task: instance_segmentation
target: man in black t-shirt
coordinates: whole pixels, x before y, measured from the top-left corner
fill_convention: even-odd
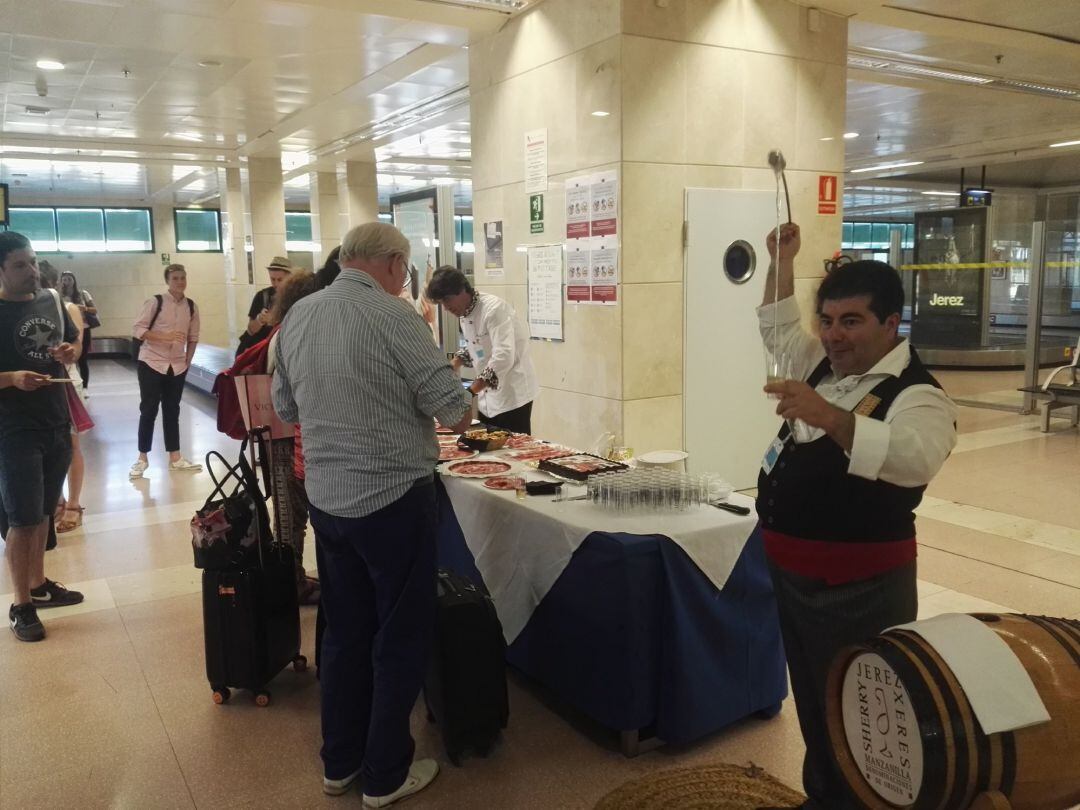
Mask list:
[[[82,602],[82,595],[44,577],[44,555],[48,529],[48,516],[54,511],[71,459],[70,416],[64,386],[65,366],[77,360],[77,329],[69,318],[58,295],[52,290],[39,290],[36,257],[27,238],[15,232],[0,233],[0,499],[9,527],[5,540],[5,553],[14,589],[14,601],[8,612],[13,633],[21,641],[40,641],[46,635],[35,608],[65,606]]]
[[[272,328],[269,318],[276,292],[280,286],[290,275],[294,267],[288,259],[283,257],[274,257],[267,267],[270,286],[257,292],[253,299],[248,313],[249,321],[246,333],[241,335],[240,343],[237,351],[238,355],[248,348],[256,344],[270,335]]]

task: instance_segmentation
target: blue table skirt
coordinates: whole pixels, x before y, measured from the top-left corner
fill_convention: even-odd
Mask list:
[[[511,664],[602,725],[621,732],[650,728],[667,743],[687,743],[756,712],[776,712],[787,693],[785,662],[771,582],[759,533],[754,531],[723,590],[718,591],[679,546],[665,537],[595,532],[587,537],[507,653]],[[449,500],[439,484],[439,565],[482,582]]]

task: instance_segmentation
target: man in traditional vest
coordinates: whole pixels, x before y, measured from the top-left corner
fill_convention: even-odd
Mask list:
[[[898,331],[905,297],[899,273],[885,262],[861,261],[838,265],[822,281],[816,295],[818,339],[803,330],[794,293],[794,259],[801,245],[799,227],[791,222],[781,228],[778,252],[775,231],[767,238],[772,259],[759,318],[761,334],[784,379],[769,381],[764,390],[779,401],[776,411],[786,421],[766,453],[758,479],[757,511],[774,585],[791,680],[806,751],[802,776],[809,809],[836,810],[850,804],[831,757],[825,718],[826,675],[833,658],[843,646],[872,637],[888,627],[917,619],[915,507],[956,443],[956,408]]]

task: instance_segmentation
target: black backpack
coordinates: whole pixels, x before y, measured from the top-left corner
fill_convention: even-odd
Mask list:
[[[147,331],[152,329],[163,307],[163,295],[155,294],[156,306]],[[138,362],[140,351],[144,341],[133,337],[131,347],[132,359]],[[193,317],[195,304],[192,299],[187,298],[189,309],[189,315]]]

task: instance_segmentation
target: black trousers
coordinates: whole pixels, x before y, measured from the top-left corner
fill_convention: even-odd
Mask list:
[[[186,372],[176,375],[170,367],[167,374],[158,373],[144,362],[139,361],[137,369],[141,399],[138,437],[139,453],[149,453],[152,448],[154,428],[159,406],[162,413],[165,447],[168,452],[176,452],[180,451],[179,428],[180,403],[183,392]]]
[[[529,402],[518,408],[492,416],[488,416],[482,413],[478,414],[480,422],[515,433],[531,433],[531,412],[533,403]]]
[[[91,330],[85,327],[82,334],[82,351],[78,363],[79,372],[82,379],[82,386],[84,390],[88,387],[89,377],[89,355],[91,347]]]
[[[397,501],[362,518],[342,518],[325,513],[313,505],[310,514],[315,533],[321,592],[321,610],[326,621],[321,643],[320,678],[324,776],[338,780],[362,768],[363,792],[376,797],[392,793],[405,782],[415,749],[409,718],[424,680],[435,625],[436,515],[434,484],[426,483],[413,487]]]
[[[831,756],[826,719],[826,679],[834,658],[843,647],[869,639],[891,626],[914,621],[917,617],[916,565],[914,561],[904,566],[867,580],[833,586],[779,569],[770,562],[782,634],[801,731],[806,747],[803,769],[803,788],[809,798],[809,807],[822,810],[841,810],[854,807]]]

